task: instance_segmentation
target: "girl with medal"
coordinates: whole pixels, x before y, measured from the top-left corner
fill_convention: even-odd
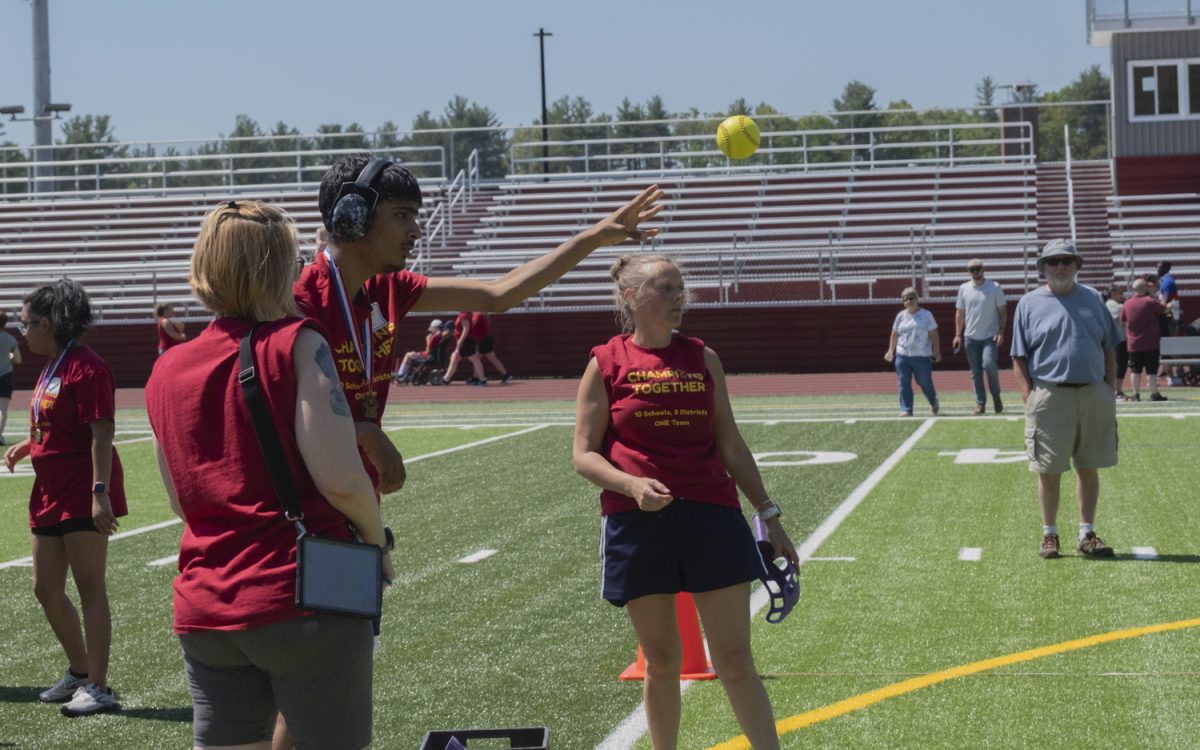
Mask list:
[[[79,283],[65,279],[38,289],[25,298],[17,327],[31,351],[48,359],[38,381],[30,411],[30,437],[5,451],[5,463],[10,472],[18,462],[29,456],[36,474],[30,499],[34,592],[66,655],[67,667],[61,679],[38,695],[41,702],[65,702],[61,710],[66,716],[85,716],[118,708],[107,678],[112,626],[105,581],[108,537],[118,528],[117,518],[127,514],[121,465],[113,444],[116,389],[110,369],[94,351],[76,340],[86,331],[92,319],[89,301]],[[76,585],[82,609],[82,620],[64,591],[69,570]]]

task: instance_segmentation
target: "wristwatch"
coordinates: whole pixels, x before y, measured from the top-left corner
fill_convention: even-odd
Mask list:
[[[389,526],[384,528],[385,542],[382,548],[385,554],[393,551],[395,542],[393,533]]]
[[[107,494],[107,485],[103,482],[95,482],[92,489],[92,494]]]
[[[760,520],[764,522],[774,518],[778,518],[782,517],[782,512],[778,505],[772,501],[768,499],[757,510],[756,514]]]

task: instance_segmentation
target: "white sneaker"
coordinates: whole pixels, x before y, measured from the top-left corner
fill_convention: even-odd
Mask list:
[[[75,678],[68,668],[60,680],[49,688],[39,694],[39,701],[53,703],[63,702],[71,698],[77,690],[83,687],[87,682],[87,677]]]
[[[75,717],[92,715],[97,713],[116,710],[118,706],[114,693],[111,688],[102,688],[93,683],[88,683],[77,690],[72,699],[61,707],[61,712],[64,716]]]

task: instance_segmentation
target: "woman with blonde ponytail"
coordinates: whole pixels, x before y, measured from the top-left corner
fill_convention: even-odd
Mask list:
[[[656,750],[676,748],[680,719],[679,681],[682,655],[674,599],[681,590],[692,593],[704,627],[713,663],[739,724],[754,748],[778,748],[772,709],[750,652],[749,582],[765,575],[764,561],[740,508],[739,488],[764,522],[776,555],[797,563],[797,552],[780,522],[780,508],[769,499],[753,457],[735,424],[720,360],[701,340],[678,333],[689,296],[679,267],[662,255],[623,255],[611,268],[617,316],[625,332],[594,348],[579,387],[573,457],[575,471],[601,488],[603,597],[616,606],[626,607],[646,658],[644,696],[651,741]]]

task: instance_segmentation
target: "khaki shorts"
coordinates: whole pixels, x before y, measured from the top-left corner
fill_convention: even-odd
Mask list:
[[[321,613],[241,631],[207,631],[180,635],[187,677],[192,695],[194,744],[202,747],[250,744],[271,741],[277,709],[283,713],[297,750],[359,750],[372,742],[372,624],[366,620]]]
[[[1073,461],[1076,468],[1097,469],[1116,465],[1118,441],[1114,392],[1105,383],[1100,383],[1071,388],[1050,384],[1036,386],[1025,403],[1025,442],[1030,471],[1042,474],[1060,474],[1070,469]]]

